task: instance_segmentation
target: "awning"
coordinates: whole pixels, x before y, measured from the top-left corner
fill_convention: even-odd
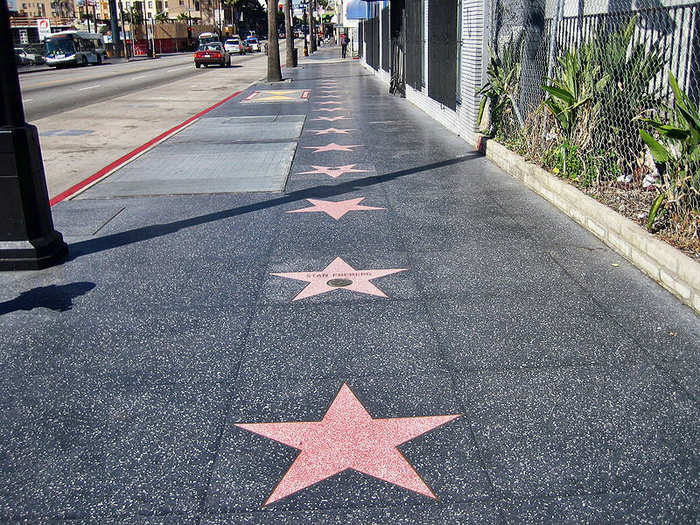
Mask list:
[[[369,3],[365,1],[361,0],[349,0],[346,7],[346,14],[345,18],[349,20],[364,20],[370,18],[370,14]]]

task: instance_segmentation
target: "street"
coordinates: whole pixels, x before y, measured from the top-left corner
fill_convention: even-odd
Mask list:
[[[159,57],[158,59],[138,59],[130,62],[114,63],[106,63],[102,65],[36,72],[21,75],[20,79],[24,100],[26,117],[30,121],[40,119],[75,108],[102,101],[122,95],[139,91],[197,75],[207,75],[208,69],[195,70],[192,58],[192,52]],[[240,67],[260,56],[260,53],[232,57],[232,65]]]

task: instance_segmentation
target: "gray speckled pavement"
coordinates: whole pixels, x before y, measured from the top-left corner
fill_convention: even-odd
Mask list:
[[[698,377],[700,325],[692,312],[593,237],[404,100],[387,96],[384,87],[352,60],[335,61],[337,50],[323,50],[290,74],[294,82],[255,86],[77,198],[54,207],[55,221],[71,245],[71,260],[48,271],[0,274],[0,364],[0,521],[172,524],[291,523],[513,523],[696,523],[699,507]]]

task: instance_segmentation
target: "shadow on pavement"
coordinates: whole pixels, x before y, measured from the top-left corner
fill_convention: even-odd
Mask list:
[[[64,285],[52,285],[34,288],[26,292],[22,292],[19,296],[12,300],[0,303],[0,315],[22,310],[28,311],[38,308],[45,308],[61,312],[67,311],[71,309],[73,305],[73,299],[86,294],[96,286],[93,282],[77,282]]]
[[[257,211],[295,202],[309,198],[319,198],[336,196],[366,187],[386,182],[400,177],[453,165],[483,157],[480,152],[474,152],[464,156],[417,167],[350,181],[335,185],[325,185],[292,192],[278,198],[191,218],[164,224],[150,225],[94,239],[85,240],[71,244],[68,261],[87,255],[167,235],[183,229]]]

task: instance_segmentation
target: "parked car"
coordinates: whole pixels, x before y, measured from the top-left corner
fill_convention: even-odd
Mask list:
[[[234,54],[232,53],[241,54],[245,54],[246,50],[240,39],[240,38],[235,37],[226,40],[224,44],[224,49],[229,53]]]
[[[206,67],[211,64],[217,64],[223,67],[231,67],[231,58],[229,53],[225,49],[220,42],[211,42],[206,44],[200,45],[194,56],[195,67],[199,68],[203,65]]]
[[[261,51],[261,47],[257,37],[253,37],[251,36],[246,39],[246,43],[250,46],[252,52],[259,52]]]

